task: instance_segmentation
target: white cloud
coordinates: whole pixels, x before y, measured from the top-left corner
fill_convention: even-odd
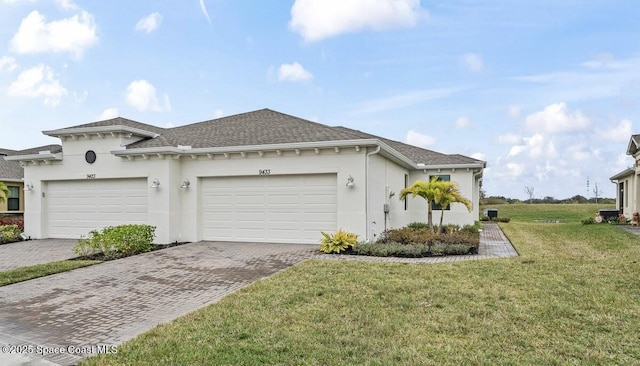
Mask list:
[[[140,19],[137,23],[135,29],[138,31],[147,32],[145,33],[149,34],[158,29],[162,22],[163,18],[161,14],[157,12],[155,12],[145,17]]]
[[[487,157],[485,153],[477,152],[472,154],[471,153],[470,157],[480,160],[485,161],[487,160]]]
[[[484,67],[482,59],[480,55],[473,53],[467,53],[469,54],[465,54],[462,58],[462,62],[465,67],[469,70],[473,72],[479,72],[484,70]]]
[[[351,0],[347,1],[337,0],[296,0],[291,9],[291,19],[289,23],[289,28],[298,33],[307,41],[312,42],[346,33],[369,29],[380,30],[396,28],[405,28],[415,26],[421,18],[426,16],[426,10],[420,7],[420,0]]]
[[[107,108],[102,112],[98,118],[98,120],[105,120],[112,119],[118,117],[119,114],[118,109],[114,108]]]
[[[18,97],[26,97],[31,98],[44,97],[44,101],[45,105],[55,107],[60,103],[62,97],[67,95],[67,91],[55,77],[52,68],[44,64],[39,65],[24,71],[19,74],[18,79],[10,85],[7,91],[7,95]]]
[[[528,115],[525,120],[525,124],[529,130],[539,132],[558,133],[578,131],[586,129],[590,123],[587,117],[579,111],[573,113],[567,112],[567,105],[564,103],[555,103],[547,106],[541,111]]]
[[[498,143],[503,144],[511,145],[518,144],[522,141],[522,137],[520,135],[511,133],[506,133],[508,134],[500,135],[497,139]]]
[[[469,128],[471,126],[471,122],[468,117],[464,116],[462,116],[458,118],[455,123],[455,127],[461,129]]]
[[[608,128],[604,129],[597,129],[597,135],[606,140],[612,141],[623,142],[628,142],[630,138],[633,133],[633,128],[632,123],[629,119],[624,119],[616,126],[612,126]]]
[[[429,100],[445,98],[462,89],[452,88],[442,88],[440,89],[430,89],[411,91],[401,94],[385,98],[374,100],[364,103],[356,113],[375,113],[388,110],[399,109],[420,103]]]
[[[158,112],[163,111],[170,111],[171,107],[168,95],[166,94],[163,95],[164,102],[162,106],[158,99],[156,88],[146,80],[137,80],[130,83],[126,91],[126,102],[140,111],[154,111]]]
[[[507,169],[507,177],[513,179],[515,179],[519,177],[524,173],[525,169],[525,168],[524,164],[511,163],[507,163],[506,165]]]
[[[436,141],[434,137],[428,135],[422,134],[413,130],[408,130],[405,140],[406,143],[412,145],[425,148],[426,147],[435,144]]]
[[[0,72],[1,72],[6,69],[9,73],[15,70],[18,66],[16,62],[15,58],[14,58],[10,56],[4,56],[0,58]]]
[[[71,0],[55,0],[56,4],[62,8],[66,10],[75,10],[80,8]]]
[[[546,142],[545,137],[541,134],[534,134],[533,136],[521,138],[525,144],[521,144],[512,146],[508,155],[509,158],[517,156],[526,151],[527,156],[533,159],[544,157],[552,158],[558,156],[558,154],[553,141]]]
[[[577,144],[571,145],[566,148],[566,155],[570,157],[576,161],[586,161],[591,159],[591,152],[587,151],[584,143],[579,143]]]
[[[199,0],[200,7],[203,14],[207,20],[208,24],[212,24],[208,11],[205,4],[204,0]]]
[[[313,79],[313,75],[308,71],[304,69],[302,65],[297,62],[290,64],[283,64],[279,67],[278,72],[278,81],[293,81],[295,82],[300,81],[308,81]]]
[[[521,113],[521,107],[517,105],[511,105],[510,107],[509,105],[508,112],[510,117],[515,119],[520,117]]]
[[[66,52],[71,53],[76,57],[81,57],[85,49],[91,46],[97,42],[98,38],[96,34],[96,26],[92,15],[84,11],[77,15],[64,19],[47,23],[44,16],[37,11],[33,11],[27,17],[23,19],[17,32],[10,41],[11,45],[11,50],[20,54],[33,54],[45,52]]]
[[[225,114],[223,110],[221,109],[216,109],[214,113],[214,118],[220,118],[225,116]]]

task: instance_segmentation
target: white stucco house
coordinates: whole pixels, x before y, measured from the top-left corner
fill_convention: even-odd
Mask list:
[[[640,134],[636,134],[631,136],[626,153],[634,158],[634,166],[626,169],[610,178],[611,182],[616,184],[616,208],[627,217],[630,217],[634,210],[640,210]]]
[[[470,214],[462,204],[454,204],[444,211],[446,223],[473,224],[478,218],[479,188],[486,162],[464,156],[439,153],[343,127],[332,127],[266,109],[173,128],[162,128],[121,118],[113,119],[42,132],[61,140],[61,150],[5,157],[23,164],[26,195],[25,234],[33,238],[78,238],[93,229],[128,223],[142,223],[156,226],[156,243],[205,240],[319,244],[322,232],[343,229],[357,233],[361,240],[372,240],[386,228],[400,227],[415,221],[426,221],[426,203],[421,197],[399,201],[399,191],[417,180],[426,180],[435,175],[456,182],[464,196],[473,201],[473,210]],[[438,218],[441,212],[436,210],[433,217]]]

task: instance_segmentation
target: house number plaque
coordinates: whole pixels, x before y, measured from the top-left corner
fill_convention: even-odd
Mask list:
[[[259,169],[259,175],[270,175],[270,169]]]
[[[96,178],[96,174],[87,174],[86,178],[89,179],[94,179]]]

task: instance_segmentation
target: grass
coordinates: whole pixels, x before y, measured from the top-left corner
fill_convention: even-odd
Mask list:
[[[600,209],[610,209],[615,208],[615,205],[605,204],[532,204],[519,203],[517,204],[507,204],[483,206],[480,209],[481,215],[486,208],[493,208],[498,210],[499,217],[507,217],[519,222],[534,222],[537,220],[563,220],[566,222],[581,222],[581,220],[591,217],[595,217],[595,213]]]
[[[67,271],[100,263],[102,261],[88,260],[66,260],[18,268],[11,270],[0,272],[0,286],[4,286],[15,283],[49,275]]]
[[[403,364],[412,365],[571,365],[640,365],[640,239],[611,225],[580,225],[579,220],[595,209],[552,205],[563,214],[542,207],[526,209],[514,205],[503,211],[515,221],[500,225],[522,255],[515,258],[422,265],[311,260],[226,296],[220,302],[158,327],[120,346],[117,354],[94,357],[86,360],[82,365],[165,365],[188,364],[244,365],[264,364],[297,365]],[[571,217],[568,224],[550,224],[533,222],[539,214]]]

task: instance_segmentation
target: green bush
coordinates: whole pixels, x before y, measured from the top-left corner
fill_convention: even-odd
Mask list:
[[[73,250],[76,254],[87,257],[101,252],[105,259],[110,259],[128,256],[140,253],[151,251],[153,239],[155,235],[155,227],[148,225],[122,225],[113,227],[107,227],[101,230],[92,230],[86,238],[82,238]]]
[[[1,238],[0,243],[7,243],[14,242],[22,240],[20,235],[21,231],[18,225],[14,224],[10,225],[6,225],[0,226],[0,235],[2,235],[2,240]]]
[[[428,229],[429,227],[428,223],[420,222],[413,222],[409,224],[408,223],[407,227],[413,229]]]
[[[581,221],[583,225],[595,224],[596,222],[594,218],[590,217]]]
[[[353,233],[347,232],[342,230],[338,230],[333,234],[328,234],[324,232],[321,232],[323,238],[321,241],[321,245],[320,250],[325,253],[339,253],[347,250],[348,249],[353,248],[356,244],[358,235]]]
[[[378,242],[374,243],[360,243],[352,249],[352,254],[385,257],[393,257],[416,258],[447,255],[461,255],[474,253],[473,246],[464,244],[456,244],[450,245],[439,243],[433,245],[421,244],[405,244],[393,242],[382,243]]]

